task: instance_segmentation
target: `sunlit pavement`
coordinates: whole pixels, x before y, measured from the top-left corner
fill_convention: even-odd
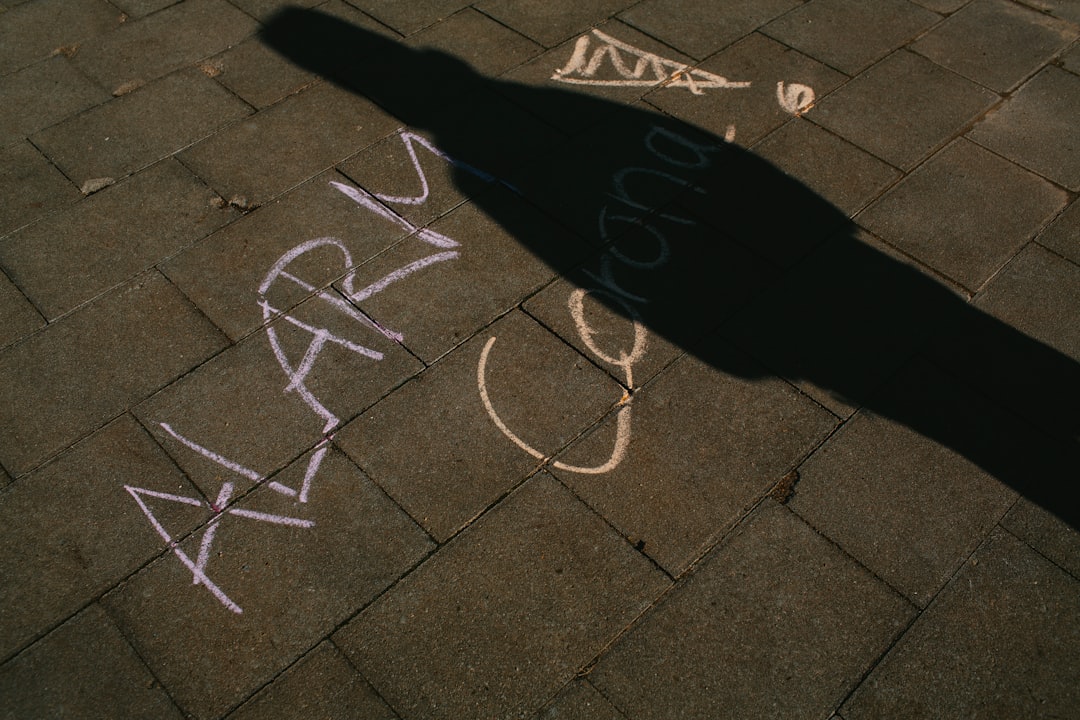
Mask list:
[[[328,0],[0,0],[0,717],[205,718],[1069,718],[1080,708],[1080,421],[1080,3],[1069,0],[545,0]]]

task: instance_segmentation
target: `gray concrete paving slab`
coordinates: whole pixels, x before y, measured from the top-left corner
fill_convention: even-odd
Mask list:
[[[899,249],[972,291],[978,290],[1057,215],[1067,202],[1067,194],[1045,180],[963,139],[959,139],[937,154],[857,216],[857,222]]]
[[[705,129],[723,139],[733,127],[735,143],[747,148],[792,117],[792,111],[780,106],[777,83],[784,83],[784,87],[803,86],[811,88],[814,96],[824,96],[842,84],[846,79],[844,75],[759,33],[754,33],[700,64],[702,69],[734,82],[751,83],[749,87],[708,90],[703,98],[695,97],[684,89],[671,87],[654,90],[646,98],[650,104],[683,120]]]
[[[140,18],[144,16],[175,4],[179,0],[118,0],[114,4],[123,11],[130,18]]]
[[[1015,501],[1016,492],[955,451],[934,442],[887,417],[863,410],[799,468],[800,478],[789,506],[809,523],[918,606],[925,607],[974,550]],[[910,366],[883,390],[895,403],[929,407],[977,440],[1022,452],[1026,448],[1014,438],[1023,436],[1023,430],[975,394],[954,387],[947,378],[926,365]]]
[[[800,0],[768,0],[755,2],[744,0],[719,4],[696,0],[646,0],[619,14],[621,20],[699,60],[704,59],[800,4]]]
[[[801,271],[786,275],[773,292],[761,295],[721,328],[721,332],[770,368],[842,418],[850,417],[874,389],[891,376],[912,355],[951,311],[955,312],[953,291],[922,276],[913,266],[866,233],[839,234],[806,260]]]
[[[538,720],[554,720],[562,718],[574,718],[582,720],[625,720],[626,716],[622,714],[586,680],[576,680],[571,683],[557,696],[556,700],[537,716]]]
[[[858,74],[893,51],[920,35],[942,19],[939,15],[904,0],[885,0],[869,5],[852,0],[811,0],[765,26],[762,32],[851,76]]]
[[[201,532],[189,536],[177,546],[192,560],[206,557],[200,568],[205,581],[192,583],[193,573],[170,552],[104,598],[103,603],[183,711],[197,717],[217,717],[256,692],[419,561],[433,546],[424,534],[343,455],[331,449],[314,477],[306,503],[275,490],[268,483],[226,505],[227,491],[216,494],[219,511]],[[274,478],[284,486],[300,487],[309,464],[301,460]]]
[[[855,146],[801,117],[789,121],[753,146],[753,152],[792,176],[845,214],[852,216],[900,177],[899,171]]]
[[[151,271],[110,292],[85,307],[0,353],[0,374],[9,380],[2,386],[3,400],[0,405],[0,462],[18,477],[197,365],[224,347],[224,337],[159,274]]]
[[[146,17],[127,21],[118,31],[93,38],[84,42],[72,60],[82,71],[110,90],[135,82],[146,83],[228,48],[254,32],[257,26],[251,18],[224,0],[185,0]]]
[[[807,114],[808,118],[897,167],[909,171],[932,152],[943,145],[970,122],[976,119],[1000,100],[997,95],[911,52],[900,50],[881,61],[838,91],[820,101]]]
[[[431,48],[450,54],[472,66],[476,71],[488,76],[500,75],[542,52],[544,48],[511,28],[517,25],[507,26],[472,8],[465,8],[440,22],[410,36],[406,44],[413,47]]]
[[[668,579],[550,476],[536,476],[335,634],[333,638],[402,718],[530,717],[668,586]]]
[[[555,94],[519,95],[514,99],[523,103],[531,113],[567,134],[576,134],[611,117],[620,104],[633,105],[653,87],[667,80],[678,66],[693,64],[693,60],[687,56],[622,22],[612,19],[595,25],[591,31],[584,32],[504,74],[502,78],[537,88],[548,86],[555,80],[559,87],[570,87],[577,93],[611,101],[614,105],[597,104],[587,115],[573,102],[574,98]],[[661,72],[643,67],[639,77],[634,77],[638,62],[643,56],[650,65],[659,61]]]
[[[248,114],[251,109],[197,69],[186,69],[167,76],[33,135],[32,140],[66,175],[81,186],[87,180],[98,178],[119,179],[176,152],[219,128]]]
[[[1080,108],[1080,78],[1056,67],[1047,67],[1026,83],[1004,103],[970,131],[969,137],[988,148],[1074,191],[1080,190],[1080,151],[1075,141],[1076,129],[1071,120]]]
[[[264,332],[251,335],[135,408],[134,412],[204,492],[213,496],[222,478],[248,489],[321,442],[323,438],[417,371],[422,365],[393,341],[372,330],[370,326],[341,311],[340,307],[316,296],[271,323]]]
[[[403,35],[409,35],[452,15],[471,4],[468,0],[422,0],[405,6],[394,0],[355,0],[354,5],[382,23]]]
[[[1062,60],[1062,67],[1076,74],[1080,74],[1080,45],[1075,45],[1072,49],[1063,55]]]
[[[0,497],[0,514],[4,518],[0,532],[7,547],[20,547],[19,556],[7,555],[0,560],[5,578],[0,606],[0,625],[3,629],[0,657],[6,658],[46,633],[162,552],[163,543],[137,503],[151,503],[160,521],[179,537],[195,529],[203,519],[192,507],[176,503],[156,503],[150,495],[132,495],[127,486],[151,492],[199,496],[190,482],[131,417],[125,414],[53,461],[23,478]]]
[[[1068,572],[1075,578],[1080,578],[1080,532],[1070,526],[1026,498],[1020,498],[1003,519],[1001,525],[1041,554]]]
[[[590,681],[619,709],[632,718],[709,718],[728,715],[773,718],[829,716],[915,615],[911,606],[781,506],[767,500],[752,517],[612,648],[589,675]]]
[[[250,38],[204,62],[204,67],[209,68],[216,80],[254,107],[263,109],[315,82],[316,78],[310,73],[283,58],[256,38]]]
[[[635,395],[619,412],[560,455],[554,473],[672,576],[681,575],[741,519],[757,501],[835,428],[836,419],[785,383],[774,380],[758,383],[724,375],[697,358],[683,357]],[[727,366],[748,364],[735,350],[717,343],[709,357]],[[589,472],[608,463],[615,465],[603,473]]]
[[[1049,13],[1054,16],[1080,24],[1080,8],[1077,7],[1075,2],[1070,2],[1070,0],[1032,0],[1029,4],[1035,8]]]
[[[657,226],[633,226],[603,250],[535,295],[522,306],[562,339],[604,369],[627,388],[639,388],[686,350],[685,343],[696,341],[712,331],[769,284],[774,269],[736,243],[697,221],[690,225],[666,224],[660,245]],[[646,315],[666,318],[665,328],[650,328]],[[604,282],[606,268],[618,289]]]
[[[1010,91],[1074,41],[1080,33],[1080,27],[1004,0],[975,0],[911,46],[914,50],[943,66],[999,92]]]
[[[403,335],[403,344],[429,364],[555,278],[556,271],[529,252],[528,245],[544,246],[564,257],[575,258],[581,253],[570,235],[504,188],[492,187],[487,192],[503,195],[499,202],[505,217],[513,218],[514,225],[524,230],[513,235],[484,214],[477,204],[464,204],[432,224],[429,229],[459,244],[453,249],[440,251],[413,235],[358,269],[353,285],[376,286],[385,279],[410,268],[418,268],[358,302],[359,307],[379,324]]]
[[[392,245],[406,232],[400,225],[368,210],[331,183],[338,183],[352,191],[357,189],[346,177],[331,171],[316,177],[162,263],[162,271],[218,326],[236,341],[261,327],[267,320],[259,300],[264,299],[273,307],[272,318],[324,289],[359,265]]]
[[[227,198],[238,196],[255,205],[261,204],[324,171],[357,151],[394,131],[400,124],[368,101],[326,83],[321,83],[307,88],[262,112],[204,140],[180,154],[181,161]]]
[[[970,2],[972,0],[911,0],[917,4],[939,13],[944,14],[950,14],[958,10]]]
[[[6,200],[0,207],[0,234],[4,234],[56,208],[61,207],[82,197],[77,188],[29,142],[21,141],[0,150],[0,191]]]
[[[124,22],[124,15],[104,0],[90,0],[86,2],[72,3],[65,0],[40,0],[19,4],[0,16],[0,72],[7,73],[46,58],[56,51],[63,53],[75,53],[83,40],[115,30]]]
[[[392,711],[331,643],[323,642],[230,716],[232,720],[274,719],[286,720],[300,716],[322,720],[363,718],[367,720],[396,720],[398,716]]]
[[[608,18],[633,4],[633,0],[596,0],[590,3],[582,3],[571,0],[554,0],[544,3],[517,3],[510,0],[482,0],[475,5],[478,9],[544,46],[549,48],[559,44],[576,34],[586,31],[592,26]]]
[[[54,319],[150,267],[239,216],[235,209],[220,202],[220,198],[175,160],[169,159],[0,240],[0,263],[49,320]]]
[[[251,16],[265,22],[277,13],[289,7],[301,7],[306,8],[324,4],[317,0],[235,0],[231,3]]]
[[[1070,715],[1078,699],[1078,691],[1071,679],[1078,673],[1076,650],[1080,637],[1077,581],[1005,532],[998,529],[878,666],[840,711],[846,720],[887,716],[899,718],[987,715],[1047,717]]]
[[[1075,263],[1080,264],[1080,202],[1074,201],[1036,240],[1042,245],[1065,257]]]
[[[0,688],[5,700],[0,716],[11,720],[30,717],[136,717],[179,718],[183,716],[107,616],[98,605],[92,605],[25,653],[0,669]]]
[[[6,274],[0,273],[0,347],[10,344],[22,338],[45,324],[44,318],[40,313],[11,281]]]
[[[60,55],[30,66],[6,76],[0,90],[0,146],[12,144],[31,134],[109,99],[110,95],[75,69],[67,58]]]
[[[440,542],[445,541],[537,469],[541,460],[505,436],[489,415],[493,411],[518,440],[543,457],[552,456],[617,404],[623,394],[622,388],[523,314],[515,312],[486,328],[484,332],[346,426],[334,439],[359,465]]]

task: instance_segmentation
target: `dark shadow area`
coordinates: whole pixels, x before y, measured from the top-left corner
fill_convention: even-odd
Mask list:
[[[1072,495],[1080,446],[1080,364],[975,308],[944,286],[858,234],[855,225],[831,204],[753,154],[655,111],[598,99],[559,85],[536,87],[483,77],[454,57],[436,51],[415,49],[316,11],[289,9],[276,16],[263,31],[263,41],[293,62],[380,105],[407,125],[426,133],[449,156],[497,175],[505,185],[485,182],[464,165],[455,168],[455,182],[480,208],[545,262],[625,318],[637,316],[648,330],[727,373],[751,379],[777,375],[800,384],[841,416],[860,406],[902,424],[955,451],[1078,529],[1080,516]],[[528,201],[569,228],[562,239],[536,233],[523,205]],[[558,131],[536,119],[554,114],[565,120]],[[725,343],[701,342],[715,332],[742,350],[734,353]],[[559,132],[578,129],[568,140]]]

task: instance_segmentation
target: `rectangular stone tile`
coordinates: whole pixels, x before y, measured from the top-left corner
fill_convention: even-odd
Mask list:
[[[250,336],[137,407],[134,412],[207,496],[215,496],[221,476],[245,488],[257,483],[323,440],[326,436],[420,369],[421,364],[394,342],[377,332],[356,312],[343,313],[344,299],[329,302],[330,293],[303,303],[271,323],[264,332]]]
[[[152,271],[106,294],[79,311],[60,320],[25,341],[0,352],[0,375],[8,379],[0,388],[0,462],[17,477],[209,357],[223,347],[225,338],[160,275]]]
[[[1064,54],[1061,59],[1062,63],[1062,67],[1073,72],[1074,73],[1080,75],[1080,44],[1074,46],[1071,50]]]
[[[968,135],[971,139],[1033,171],[1074,191],[1080,190],[1080,145],[1075,142],[1076,128],[1075,119],[1080,111],[1080,77],[1055,67],[1047,67],[1025,84],[1003,104],[974,127]]]
[[[363,718],[367,720],[397,720],[397,716],[348,662],[332,643],[324,642],[229,716],[233,720],[273,719],[288,720],[300,714],[310,718]]]
[[[232,46],[254,32],[257,26],[254,20],[224,0],[186,0],[144,18],[128,21],[117,31],[85,42],[72,60],[78,67],[111,91],[131,82],[147,82]]]
[[[276,13],[291,7],[310,7],[320,4],[319,0],[233,0],[232,4],[256,18],[261,22],[266,22]]]
[[[557,720],[563,718],[575,718],[581,720],[625,720],[626,716],[621,713],[586,680],[575,680],[566,687],[549,706],[537,716],[537,720]]]
[[[1054,16],[1080,24],[1080,7],[1070,0],[1031,0],[1028,4],[1037,9],[1045,11]]]
[[[848,216],[852,216],[900,176],[899,171],[856,147],[802,118],[791,120],[751,148],[755,154],[770,162],[805,185]]]
[[[843,418],[865,403],[871,392],[892,375],[949,316],[962,310],[962,300],[950,290],[864,234],[844,233],[832,239],[777,283],[773,292],[763,293],[720,330],[764,364]]]
[[[943,14],[948,14],[954,12],[967,4],[971,0],[912,0],[917,4]]]
[[[335,640],[383,696],[404,718],[440,718],[528,716],[539,710],[547,698],[568,681],[668,586],[667,579],[550,476],[535,477],[397,585],[335,635]]]
[[[736,0],[724,3],[709,2],[705,0],[645,0],[620,15],[620,19],[697,59],[702,59],[723,48],[799,5],[801,0]]]
[[[678,67],[693,64],[691,58],[615,19],[596,24],[593,29],[561,44],[503,75],[503,79],[534,88],[560,89],[560,92],[514,92],[510,94],[533,114],[568,134],[575,134],[592,125],[607,121],[615,124],[621,106],[634,104],[653,87],[671,78]],[[634,71],[642,57],[650,63],[660,63],[661,73],[648,68],[635,78]],[[577,101],[580,94],[611,102],[587,104]]]
[[[469,0],[418,0],[404,5],[396,0],[354,0],[354,5],[386,25],[404,35],[409,35],[452,15],[470,4]]]
[[[179,0],[116,0],[114,4],[122,10],[131,18],[140,18],[144,16],[175,4]]]
[[[471,66],[476,72],[489,77],[497,76],[542,52],[543,48],[517,32],[520,28],[512,24],[508,27],[472,8],[464,9],[409,37],[405,44],[414,48],[433,49],[449,54]]]
[[[0,236],[56,208],[61,207],[81,197],[78,189],[28,142],[22,141],[0,150],[0,194],[5,200],[0,206]]]
[[[403,335],[403,344],[427,362],[435,360],[531,294],[580,257],[580,250],[571,236],[507,189],[496,187],[438,220],[428,229],[457,244],[451,251],[421,241],[423,236],[412,236],[358,269],[349,288],[341,286],[371,318],[384,327]]]
[[[664,87],[649,93],[646,98],[649,103],[681,119],[745,147],[782,125],[796,112],[803,112],[818,95],[824,96],[837,87],[846,79],[843,75],[802,54],[756,32],[700,64],[701,69],[739,83],[749,83],[748,87],[703,90],[704,95],[695,95],[682,88]],[[783,108],[778,100],[778,82],[784,83],[784,88],[804,88],[797,100],[797,107]]]
[[[0,347],[8,345],[22,338],[45,324],[45,320],[39,312],[13,283],[8,278],[6,274],[0,273]]]
[[[439,541],[445,541],[537,468],[543,462],[620,401],[622,388],[523,314],[514,311],[356,419],[336,436],[336,441],[357,463]],[[496,423],[503,423],[517,441],[505,435]]]
[[[315,178],[217,232],[165,262],[161,270],[230,337],[237,340],[266,323],[261,300],[273,303],[272,317],[325,288],[363,262],[386,249],[406,232],[400,225],[357,203],[331,183],[341,183],[354,193],[355,189],[344,177],[331,171]]]
[[[611,243],[608,248],[529,299],[523,308],[628,388],[638,388],[767,287],[772,268],[721,233],[695,221],[692,225],[664,224],[653,218],[649,224],[634,227]]]
[[[199,584],[192,583],[193,571],[172,553],[155,561],[103,600],[132,643],[184,711],[197,718],[218,717],[252,695],[420,560],[433,547],[425,535],[343,455],[330,449],[311,476],[308,458],[296,463],[248,495],[232,500],[228,479],[212,497],[218,513],[204,506],[208,524],[176,546],[201,573]],[[310,477],[309,496],[290,496],[279,488],[301,489],[306,483]]]
[[[262,204],[330,167],[393,131],[400,124],[371,102],[326,82],[308,88],[242,122],[213,135],[181,154],[182,161],[226,198],[241,197],[250,205]]]
[[[240,97],[246,102],[259,109],[267,107],[315,82],[316,78],[312,73],[292,63],[256,37],[240,43],[221,54],[205,62],[204,66],[210,69],[215,79]]]
[[[0,240],[0,262],[49,319],[54,319],[173,254],[238,216],[234,208],[224,205],[218,197],[171,158],[46,219]]]
[[[1080,700],[1080,690],[1074,680],[1080,673],[1080,659],[1075,651],[1080,639],[1080,584],[1002,530],[994,534],[839,710],[846,720],[869,718],[972,717],[1068,717]]]
[[[878,0],[872,4],[853,0],[811,0],[764,27],[762,32],[849,75],[855,75],[920,34],[941,20],[940,16],[904,0]]]
[[[1027,248],[1002,270],[974,301],[979,311],[949,330],[927,353],[934,361],[968,384],[1017,412],[1052,436],[1074,443],[1080,442],[1080,424],[1074,411],[1080,401],[1080,292],[1080,267],[1033,244]]]
[[[681,574],[740,519],[779,479],[829,434],[837,422],[832,416],[725,345],[715,342],[697,349],[698,357],[683,357],[641,390],[614,416],[559,456],[552,472],[673,576]]]
[[[828,717],[911,619],[912,608],[784,508],[767,500],[733,535],[606,654],[588,678],[619,710],[636,719],[683,717]]]
[[[935,149],[944,144],[967,124],[999,100],[997,95],[917,55],[901,50],[878,63],[842,88],[816,104],[807,114],[808,118],[901,169],[910,170]]]
[[[1080,530],[1069,525],[1026,498],[1021,498],[1001,521],[1001,525],[1041,554],[1077,578],[1080,578]],[[1062,498],[1063,503],[1068,502],[1067,498]]]
[[[0,538],[6,551],[0,555],[0,569],[5,580],[0,587],[0,658],[5,658],[44,633],[163,551],[163,541],[127,489],[128,485],[156,493],[197,495],[192,485],[138,424],[126,415],[104,427],[49,464],[19,480],[0,497]],[[160,508],[159,519],[180,536],[193,530],[202,519],[189,506],[176,503]]]
[[[251,109],[197,69],[188,69],[169,75],[87,112],[36,134],[31,140],[79,185],[90,179],[108,177],[118,179],[177,151],[227,123],[247,115]]]
[[[108,94],[77,71],[64,56],[56,56],[6,76],[0,88],[0,146],[8,145],[80,112],[110,99]]]
[[[1051,59],[1080,35],[1080,28],[1006,0],[975,0],[913,44],[911,48],[943,66],[999,92],[1009,91]]]
[[[822,446],[799,469],[800,478],[789,506],[818,530],[916,604],[923,607],[940,590],[1015,500],[1017,492],[983,468],[996,466],[1011,453],[1028,456],[1037,452],[1027,440],[1024,428],[981,398],[956,386],[943,375],[920,363],[909,367],[874,400]],[[946,438],[929,430],[931,424],[953,428]],[[972,448],[982,448],[982,455],[968,456]],[[997,464],[986,456],[997,455]]]
[[[76,714],[83,717],[133,717],[182,718],[181,714],[101,608],[93,605],[18,657],[0,667],[0,694],[5,698],[0,714],[6,720],[35,717],[67,717]]]
[[[1075,201],[1036,239],[1039,243],[1076,263],[1080,265],[1080,202]]]
[[[552,47],[604,20],[632,4],[632,0],[597,0],[587,3],[575,2],[571,0],[553,0],[543,3],[517,3],[510,0],[483,0],[474,5],[481,11],[546,47]]]
[[[65,48],[69,50],[78,46],[82,40],[114,30],[124,22],[123,14],[104,0],[89,0],[73,3],[68,0],[37,0],[20,4],[0,14],[0,73],[7,73],[47,57],[55,51]]]
[[[858,216],[858,222],[881,238],[972,291],[977,290],[1064,207],[1068,199],[1066,193],[1042,179],[960,137],[926,162]]]

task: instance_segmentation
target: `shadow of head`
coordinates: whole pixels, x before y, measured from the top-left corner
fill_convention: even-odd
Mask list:
[[[832,204],[755,154],[641,104],[627,105],[547,84],[537,86],[484,77],[460,60],[441,51],[420,49],[317,11],[289,8],[279,13],[264,28],[261,39],[290,60],[353,93],[369,98],[410,127],[421,130],[454,161],[454,180],[466,195],[509,234],[609,313],[631,321],[725,373],[755,379],[780,375],[843,419],[858,408],[917,431],[1079,527],[1077,505],[1068,499],[1080,442],[1080,427],[1074,409],[1080,401],[1080,373],[1074,360],[977,310],[953,292],[865,233]],[[473,169],[482,168],[503,181],[492,184]],[[558,128],[544,121],[557,108]]]

